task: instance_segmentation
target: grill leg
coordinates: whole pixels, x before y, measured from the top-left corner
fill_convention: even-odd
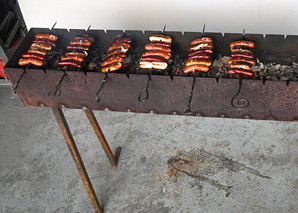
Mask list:
[[[95,212],[98,213],[102,213],[98,200],[90,180],[82,160],[79,152],[77,148],[67,123],[65,117],[61,108],[52,108],[52,110],[54,114],[64,138],[67,145],[71,154],[78,171],[89,197],[92,204]]]
[[[84,110],[89,121],[94,130],[94,131],[98,138],[112,166],[116,168],[117,164],[121,150],[121,147],[118,147],[116,150],[115,158],[109,146],[108,142],[107,142],[103,133],[92,111],[93,110],[84,109]]]

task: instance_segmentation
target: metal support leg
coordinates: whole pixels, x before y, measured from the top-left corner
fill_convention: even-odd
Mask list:
[[[98,200],[90,180],[82,160],[79,152],[77,148],[74,140],[71,133],[61,108],[52,108],[52,110],[54,114],[64,138],[67,145],[71,154],[78,171],[86,190],[96,213],[102,213]]]
[[[118,147],[116,150],[115,158],[109,146],[108,142],[107,142],[103,133],[92,111],[93,110],[84,109],[84,110],[89,121],[94,130],[94,131],[98,138],[112,166],[116,168],[117,164],[121,150],[121,147]]]

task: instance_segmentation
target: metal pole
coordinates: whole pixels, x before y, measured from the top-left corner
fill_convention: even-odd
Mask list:
[[[52,110],[58,123],[58,124],[63,135],[66,143],[71,154],[82,181],[84,185],[89,197],[92,204],[95,212],[98,213],[102,213],[98,200],[90,180],[82,160],[79,152],[77,148],[74,140],[71,133],[64,115],[62,110],[60,109],[62,108],[57,108],[53,107]]]
[[[113,167],[116,167],[117,165],[118,159],[121,151],[121,147],[118,147],[116,150],[115,158],[109,146],[108,142],[107,142],[103,133],[96,119],[92,110],[84,109],[86,115],[92,127],[93,127],[94,131],[98,138],[110,162]]]

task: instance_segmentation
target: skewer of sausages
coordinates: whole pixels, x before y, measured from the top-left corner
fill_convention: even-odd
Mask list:
[[[35,38],[38,39],[47,39],[53,41],[55,41],[59,38],[57,36],[49,34],[39,34],[35,35]]]
[[[23,58],[19,60],[18,63],[20,66],[29,65],[27,64],[32,64],[36,66],[42,66],[43,64],[44,63],[40,60],[32,58],[27,58],[23,59]]]
[[[191,73],[196,71],[207,72],[209,71],[209,67],[205,65],[193,64],[195,65],[192,65],[184,67],[183,72],[186,73]]]
[[[62,66],[71,66],[77,68],[81,68],[81,63],[76,61],[70,60],[65,60],[57,62],[57,65]]]
[[[230,69],[228,69],[228,74],[241,74],[245,76],[252,77],[254,76],[254,72],[249,70],[234,68]]]
[[[161,42],[170,43],[172,42],[172,38],[170,36],[160,35],[153,35],[149,37],[149,41],[154,42]]]
[[[34,53],[23,53],[22,56],[22,58],[34,58],[42,61],[46,60],[45,56],[40,54]]]
[[[205,42],[212,43],[213,41],[213,39],[209,37],[202,37],[204,38],[199,38],[192,41],[191,44],[192,45],[194,45]]]
[[[231,64],[241,62],[250,63],[248,64],[255,65],[256,63],[256,61],[252,59],[245,58],[239,57],[235,58],[233,58],[228,60],[228,64]]]
[[[166,59],[170,59],[171,58],[171,54],[166,52],[160,51],[147,51],[149,52],[144,52],[142,55],[142,57],[147,56],[156,56],[161,57]]]
[[[145,50],[152,51],[150,50],[155,51],[157,50],[158,51],[163,51],[169,53],[171,53],[171,49],[167,47],[162,46],[154,44],[155,43],[153,43],[145,45]]]

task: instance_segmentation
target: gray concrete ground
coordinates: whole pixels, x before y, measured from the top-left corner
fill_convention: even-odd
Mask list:
[[[298,123],[290,122],[260,121],[159,115],[107,112],[96,111],[95,114],[113,151],[118,146],[123,146],[118,168],[111,167],[84,113],[80,110],[64,110],[67,120],[83,159],[100,202],[106,212],[112,213],[119,212],[165,213],[188,212],[298,212],[298,169]],[[24,107],[18,97],[12,94],[9,88],[0,88],[0,208],[1,212],[92,212],[91,205],[51,110],[47,108],[38,108]],[[220,187],[230,191],[230,195]],[[229,190],[226,186],[233,186]],[[202,176],[208,179],[202,180]]]

